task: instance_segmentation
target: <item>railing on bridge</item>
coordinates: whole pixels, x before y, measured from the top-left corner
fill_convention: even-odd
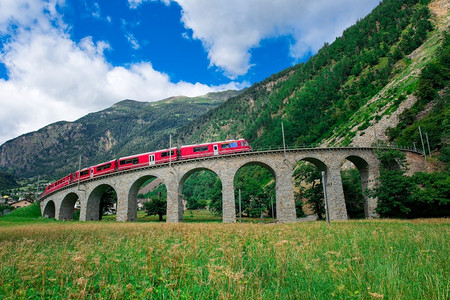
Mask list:
[[[389,149],[409,151],[418,153],[424,156],[424,152],[419,149],[400,145],[390,144],[386,144],[378,146],[372,146],[364,147],[348,145],[349,146],[331,146],[333,147],[322,146],[318,144],[305,144],[301,145],[286,146],[284,149],[282,146],[276,146],[256,148],[251,150],[251,152],[263,152],[274,151],[287,150],[310,149],[335,149],[352,148],[356,149],[359,148],[368,149],[366,148],[379,149]]]

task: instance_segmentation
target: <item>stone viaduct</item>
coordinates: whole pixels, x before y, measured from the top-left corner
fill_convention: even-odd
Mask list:
[[[238,170],[247,165],[259,165],[268,169],[272,174],[275,180],[276,207],[277,221],[283,223],[294,222],[296,218],[293,183],[293,174],[295,166],[299,161],[307,161],[313,163],[321,171],[325,171],[325,178],[330,220],[344,220],[348,219],[343,191],[340,171],[344,162],[349,161],[353,163],[359,171],[363,190],[373,188],[379,175],[379,162],[373,148],[309,148],[250,152],[188,160],[177,161],[114,173],[84,181],[79,184],[73,184],[65,187],[40,199],[42,215],[60,220],[69,220],[73,218],[75,202],[79,199],[81,203],[80,216],[80,221],[99,220],[100,199],[106,189],[111,186],[117,193],[117,221],[137,221],[137,198],[138,190],[144,182],[151,178],[157,177],[165,184],[167,191],[167,222],[182,222],[183,208],[181,199],[183,183],[192,173],[202,170],[209,170],[217,174],[222,183],[223,223],[232,223],[236,221],[236,211],[234,185],[234,178]],[[366,197],[364,206],[365,216],[371,218],[377,217],[375,210],[378,199]],[[406,151],[408,161],[413,161],[413,168],[421,163],[420,154],[412,151]],[[420,166],[416,169],[421,170]]]

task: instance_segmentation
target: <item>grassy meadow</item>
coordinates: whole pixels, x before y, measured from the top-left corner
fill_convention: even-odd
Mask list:
[[[329,226],[324,222],[306,222],[291,224],[251,224],[194,223],[174,224],[150,222],[128,223],[106,222],[68,222],[49,220],[14,215],[0,218],[0,299],[52,298],[67,299],[101,298],[208,299],[405,299],[449,299],[449,219],[439,219],[405,221],[391,220],[374,220],[335,222]]]

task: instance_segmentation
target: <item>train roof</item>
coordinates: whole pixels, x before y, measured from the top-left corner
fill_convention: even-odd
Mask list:
[[[154,151],[138,154],[128,156],[119,158],[119,160],[133,158],[144,155],[147,155],[159,152],[165,151],[169,151],[168,147],[167,149],[156,150]],[[178,149],[176,147],[172,147],[171,149],[170,147],[170,150],[174,150]]]
[[[117,161],[115,160],[109,160],[111,161],[103,162],[92,167],[96,167],[97,166],[106,164],[111,163]]]
[[[239,139],[235,139],[222,141],[208,142],[198,144],[184,145],[180,147],[180,148],[196,146],[209,145],[211,144],[222,143],[232,142],[245,140],[246,141],[245,139],[241,138]]]

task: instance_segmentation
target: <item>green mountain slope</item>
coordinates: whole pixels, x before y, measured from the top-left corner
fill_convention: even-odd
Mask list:
[[[35,132],[29,133],[7,142],[0,147],[0,169],[9,171],[20,177],[30,177],[40,175],[44,177],[57,178],[78,169],[79,154],[82,156],[82,165],[86,166],[98,163],[122,156],[168,147],[170,133],[225,101],[226,99],[240,93],[234,90],[220,93],[213,93],[200,97],[191,98],[185,97],[175,97],[156,102],[149,103],[130,100],[124,100],[103,111],[89,114],[74,122],[58,122],[47,126]]]
[[[0,146],[0,170],[7,170],[20,177],[43,176],[59,177],[78,168],[78,155],[82,155],[82,165],[86,166],[122,156],[168,147],[169,134],[173,134],[173,144],[178,145],[243,137],[249,140],[253,147],[277,147],[282,145],[281,124],[283,121],[287,145],[300,146],[307,144],[326,145],[346,145],[369,146],[379,139],[411,146],[419,122],[437,123],[446,118],[446,114],[435,117],[438,112],[446,111],[448,79],[444,73],[441,83],[429,86],[421,82],[422,71],[433,64],[445,65],[438,70],[444,70],[448,62],[445,58],[435,61],[442,51],[444,35],[449,25],[449,3],[444,0],[384,0],[372,13],[349,28],[331,44],[327,44],[307,62],[292,67],[270,77],[241,92],[226,92],[194,98],[176,97],[153,103],[147,103],[125,100],[103,111],[90,114],[74,122],[57,122],[38,131],[21,136]],[[444,131],[436,130],[436,126],[422,124],[430,133],[434,150],[448,149]],[[433,98],[426,101],[419,97],[421,86],[430,87],[433,91]],[[405,129],[412,130],[414,134],[403,135]]]
[[[371,124],[396,111],[403,102],[416,92],[420,71],[434,55],[442,39],[443,28],[438,26],[428,6],[428,1],[411,0],[407,1],[385,0],[366,17],[348,29],[330,45],[326,44],[318,53],[307,62],[285,70],[251,87],[237,97],[231,99],[181,129],[176,137],[179,141],[189,143],[200,141],[242,137],[247,138],[254,147],[270,147],[282,145],[281,122],[283,122],[287,144],[300,146],[306,144],[349,145],[361,131],[368,128]],[[365,140],[365,146],[372,144],[374,139]],[[420,47],[424,48],[419,54],[414,51]],[[448,8],[444,7],[445,13],[448,20]]]

